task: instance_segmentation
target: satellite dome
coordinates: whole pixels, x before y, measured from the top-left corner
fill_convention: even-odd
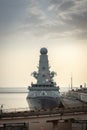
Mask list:
[[[41,48],[40,51],[41,54],[47,54],[48,51],[47,48],[43,47],[45,48]]]

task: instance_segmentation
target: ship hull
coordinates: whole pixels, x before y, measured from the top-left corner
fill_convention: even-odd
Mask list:
[[[61,106],[61,102],[59,97],[56,98],[52,97],[36,97],[34,98],[27,98],[27,99],[29,106],[30,110],[35,110],[40,109],[38,110],[43,109],[54,109],[52,108],[60,107]]]

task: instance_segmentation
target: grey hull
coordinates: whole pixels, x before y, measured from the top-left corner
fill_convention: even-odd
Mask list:
[[[37,97],[33,98],[27,98],[28,104],[29,104],[29,108],[32,110],[43,109],[50,109],[61,106],[61,103],[60,98],[46,97]]]

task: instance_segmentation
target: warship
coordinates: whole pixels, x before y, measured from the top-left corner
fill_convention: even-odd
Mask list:
[[[28,86],[28,91],[27,100],[30,110],[34,110],[47,109],[52,109],[57,107],[61,107],[62,105],[61,100],[61,96],[59,90],[59,86],[57,86],[53,79],[53,77],[57,74],[53,71],[50,71],[49,63],[48,58],[48,54],[47,56],[48,51],[47,48],[44,47],[40,49],[40,56],[39,63],[38,72],[34,71],[32,74],[32,76],[38,81],[35,84],[31,83],[31,86]]]

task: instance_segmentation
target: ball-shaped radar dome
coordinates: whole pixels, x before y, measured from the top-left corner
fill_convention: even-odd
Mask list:
[[[47,54],[48,51],[47,48],[44,47],[40,49],[40,53],[43,54]]]

